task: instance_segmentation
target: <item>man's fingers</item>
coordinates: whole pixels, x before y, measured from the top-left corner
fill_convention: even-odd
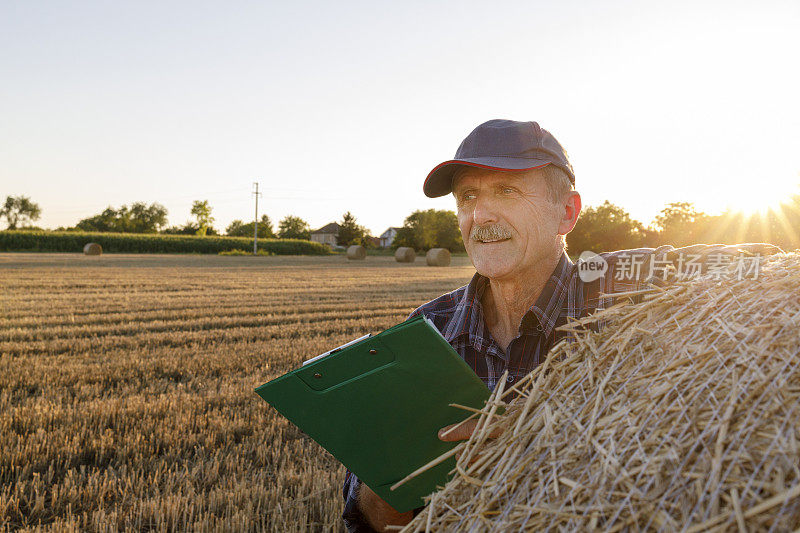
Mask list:
[[[468,440],[477,427],[478,421],[479,420],[473,419],[448,426],[439,430],[438,435],[439,439],[446,442],[451,442],[464,440]],[[489,438],[498,438],[502,433],[504,429],[496,427],[489,433]]]
[[[495,427],[489,434],[489,438],[495,439],[499,437],[503,434],[504,429],[499,427]]]
[[[448,426],[439,430],[438,435],[440,440],[447,442],[459,441],[464,440],[468,440],[477,426],[477,420],[473,419]]]

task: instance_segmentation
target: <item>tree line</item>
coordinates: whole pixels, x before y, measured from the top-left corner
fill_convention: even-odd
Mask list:
[[[719,214],[708,214],[699,210],[690,202],[669,203],[656,216],[652,225],[646,226],[631,217],[624,209],[607,201],[598,206],[584,209],[574,229],[567,237],[568,250],[577,254],[587,249],[598,252],[641,247],[654,247],[669,244],[677,247],[700,243],[717,243],[734,244],[748,242],[765,242],[777,245],[787,251],[800,248],[800,195],[795,195],[776,207],[763,212],[747,213],[729,210]]]
[[[158,203],[147,204],[143,202],[136,202],[116,208],[109,206],[99,214],[82,219],[73,227],[60,227],[55,231],[72,231],[152,234],[157,233],[191,235],[222,235],[213,225],[215,219],[212,215],[212,208],[208,200],[194,201],[190,212],[193,218],[180,226],[168,226],[168,211],[164,206]],[[0,218],[5,218],[8,230],[26,229],[43,230],[31,224],[42,216],[40,206],[25,196],[8,196],[0,211]],[[259,223],[258,236],[262,238],[309,239],[311,230],[307,222],[298,217],[290,215],[281,220],[277,232],[273,230],[272,222],[267,215],[263,215]],[[226,236],[253,236],[254,222],[244,223],[240,220],[234,220],[225,231]]]
[[[598,252],[644,247],[654,248],[667,243],[677,247],[700,243],[724,243],[765,242],[777,245],[788,251],[800,248],[800,195],[795,195],[777,207],[761,213],[747,214],[735,211],[728,211],[714,215],[702,212],[689,202],[668,203],[658,214],[651,225],[647,226],[635,219],[623,208],[607,201],[597,206],[589,206],[583,210],[574,228],[567,236],[567,247],[571,255],[577,255],[586,250]],[[464,251],[455,213],[430,209],[423,211],[416,211],[407,217],[392,246],[408,246],[421,250],[442,246],[452,251]]]
[[[574,255],[588,249],[598,252],[641,247],[656,247],[663,244],[682,246],[697,243],[719,243],[768,242],[789,250],[800,248],[800,195],[796,195],[769,211],[749,215],[733,211],[715,215],[704,213],[688,202],[668,203],[655,218],[652,225],[646,226],[633,218],[623,208],[608,201],[584,209],[574,229],[567,237],[568,248]],[[167,226],[167,208],[157,203],[149,204],[138,202],[117,208],[109,207],[99,214],[81,220],[73,227],[57,229],[63,231],[83,231],[121,233],[157,233],[199,235],[221,235],[213,226],[212,208],[206,199],[193,202],[191,211],[192,219],[181,226]],[[464,251],[464,246],[454,211],[429,209],[413,211],[405,220],[392,242],[392,248],[406,246],[423,251],[438,246],[455,252]],[[257,223],[258,237],[262,239],[311,239],[311,229],[307,221],[297,216],[289,215],[280,220],[276,230],[269,216],[264,214]],[[9,229],[40,229],[30,225],[41,216],[41,208],[26,196],[8,197],[0,210],[0,218],[5,218]],[[360,225],[354,215],[348,210],[338,222],[337,244],[343,246],[358,244],[376,248],[376,240],[364,226]],[[235,219],[226,228],[224,234],[229,236],[252,237],[256,229],[254,223]]]

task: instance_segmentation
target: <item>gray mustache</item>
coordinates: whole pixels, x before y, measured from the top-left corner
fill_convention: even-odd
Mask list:
[[[478,241],[497,240],[511,238],[511,232],[505,227],[498,224],[492,224],[494,225],[474,226],[473,227],[470,233],[470,239]]]

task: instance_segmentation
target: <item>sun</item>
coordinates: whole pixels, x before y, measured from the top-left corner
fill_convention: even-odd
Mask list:
[[[777,211],[781,204],[789,203],[793,196],[800,195],[800,176],[772,176],[755,180],[746,185],[729,187],[722,196],[724,210],[738,212],[748,215],[763,215],[771,211]]]

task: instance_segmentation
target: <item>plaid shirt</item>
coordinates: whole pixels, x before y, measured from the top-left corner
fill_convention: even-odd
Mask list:
[[[583,318],[614,303],[614,294],[638,290],[683,259],[684,255],[697,255],[703,262],[715,254],[735,254],[743,250],[760,253],[781,251],[772,245],[752,244],[734,246],[712,245],[699,245],[678,249],[668,246],[627,250],[599,254],[609,266],[605,275],[591,282],[584,282],[579,275],[578,267],[564,252],[535,303],[524,316],[521,322],[518,335],[505,350],[493,339],[485,322],[481,301],[489,280],[476,272],[469,284],[423,305],[410,314],[409,319],[422,314],[431,319],[445,338],[492,391],[504,372],[508,371],[507,381],[509,385],[528,374],[544,359],[550,348],[568,334],[556,329],[572,319]],[[361,481],[348,470],[343,489],[345,504],[343,518],[349,532],[372,532],[357,506],[357,494]],[[619,275],[628,271],[634,275]]]
[[[488,278],[476,273],[469,284],[419,307],[412,313],[411,317],[422,314],[431,319],[445,338],[484,382],[490,390],[494,389],[503,373],[508,370],[507,382],[509,386],[532,371],[541,361],[552,346],[566,334],[555,330],[571,319],[580,318],[597,309],[605,306],[605,299],[599,297],[600,286],[589,288],[579,278],[575,266],[564,252],[537,300],[523,317],[519,329],[519,334],[504,350],[491,335],[485,320],[481,300],[489,282]],[[624,290],[632,288],[629,283]]]

